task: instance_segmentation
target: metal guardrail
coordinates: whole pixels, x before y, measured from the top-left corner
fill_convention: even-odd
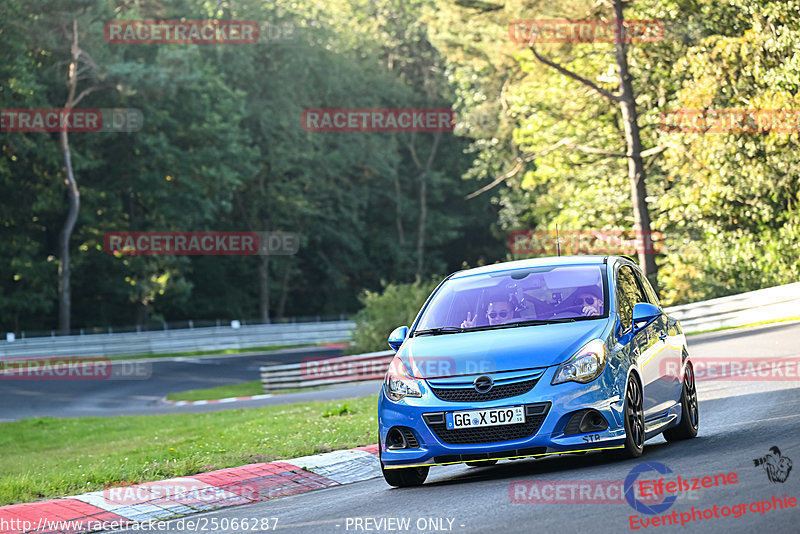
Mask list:
[[[382,379],[394,355],[394,351],[388,350],[377,352],[331,358],[322,357],[304,359],[301,363],[267,366],[260,367],[262,384],[264,392],[274,392],[351,382]]]
[[[769,321],[800,316],[800,282],[784,285],[678,306],[665,308],[665,311],[679,320],[684,331],[689,333],[723,327],[740,326],[765,321]]]
[[[355,324],[352,320],[287,324],[245,325],[235,328],[230,326],[112,334],[83,336],[62,336],[50,338],[32,338],[18,339],[12,342],[0,341],[0,357],[27,358],[39,358],[86,356],[104,356],[171,353],[214,350],[241,349],[282,345],[298,345],[312,343],[350,341]]]
[[[795,283],[684,305],[665,308],[666,312],[680,320],[684,331],[691,332],[729,326],[740,326],[757,322],[781,319],[800,315],[800,283]],[[368,380],[378,380],[383,378],[394,352],[389,350],[343,357],[310,359],[300,363],[260,367],[263,392],[270,392]]]

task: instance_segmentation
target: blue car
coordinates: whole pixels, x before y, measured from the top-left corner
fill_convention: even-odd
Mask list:
[[[384,477],[391,486],[412,486],[424,483],[431,465],[465,463],[470,466],[490,465],[500,460],[600,450],[625,457],[640,457],[646,440],[662,433],[669,442],[696,437],[698,430],[698,405],[692,365],[680,323],[664,312],[653,289],[636,264],[618,256],[567,256],[514,261],[457,272],[447,277],[427,300],[410,328],[403,326],[394,330],[387,341],[396,354],[385,377],[379,400],[379,454]]]

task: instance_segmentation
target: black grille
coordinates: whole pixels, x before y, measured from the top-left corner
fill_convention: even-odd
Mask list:
[[[483,393],[477,392],[473,387],[461,388],[442,388],[430,387],[434,394],[441,400],[452,402],[474,402],[489,401],[512,397],[526,393],[534,387],[539,378],[530,380],[508,384],[495,385],[489,392]]]
[[[442,442],[450,444],[469,444],[498,442],[522,439],[532,436],[536,433],[543,422],[549,410],[550,403],[526,406],[526,421],[522,424],[505,425],[486,427],[448,430],[441,414],[431,417],[423,416],[431,429]],[[542,412],[536,415],[530,415],[531,412]]]
[[[564,431],[564,435],[572,435],[581,433],[579,426],[582,419],[585,414],[589,410],[580,410],[582,411],[575,412],[569,421]]]
[[[405,438],[409,448],[419,448],[419,444],[414,434],[408,429],[403,428],[401,431]]]
[[[564,430],[564,435],[573,435],[582,433],[602,431],[609,426],[601,414],[591,409],[586,409],[575,412],[572,416]],[[580,426],[581,422],[586,414],[591,412],[595,412],[602,421],[603,427],[587,430],[581,430]]]

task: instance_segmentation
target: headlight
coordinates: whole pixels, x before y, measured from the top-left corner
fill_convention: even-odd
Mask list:
[[[418,381],[410,376],[400,358],[395,357],[391,363],[387,372],[384,382],[384,388],[387,395],[392,401],[398,401],[405,397],[422,397]]]
[[[606,348],[603,342],[599,338],[589,342],[567,361],[560,365],[557,370],[551,384],[557,384],[572,381],[583,383],[587,383],[598,377],[602,372],[606,363]]]

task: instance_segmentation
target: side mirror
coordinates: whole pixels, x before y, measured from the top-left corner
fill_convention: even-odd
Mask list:
[[[660,316],[663,312],[656,306],[649,303],[636,303],[632,312],[634,331],[638,329],[637,325],[641,323],[647,323]]]
[[[401,326],[392,331],[388,338],[388,343],[391,348],[396,352],[400,347],[407,337],[409,329],[407,326]]]

